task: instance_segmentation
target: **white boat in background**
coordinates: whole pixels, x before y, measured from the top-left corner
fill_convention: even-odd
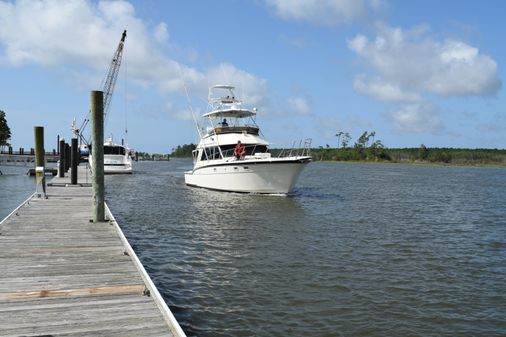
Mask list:
[[[199,131],[200,141],[193,153],[193,169],[184,173],[186,185],[218,190],[236,192],[275,194],[289,194],[293,189],[302,170],[312,159],[309,154],[310,140],[305,141],[304,147],[294,152],[290,151],[286,156],[273,157],[268,149],[269,143],[263,136],[255,122],[256,109],[251,110],[242,108],[242,102],[236,99],[233,91],[234,87],[226,85],[217,85],[210,88],[208,96],[210,111],[202,116],[208,120],[209,124],[204,134]],[[238,141],[245,146],[245,152],[242,156],[236,155],[235,151]]]
[[[104,174],[131,174],[133,170],[132,164],[131,151],[128,147],[123,145],[114,143],[112,138],[108,138],[104,145]],[[90,166],[92,165],[92,153],[90,153],[88,159]]]

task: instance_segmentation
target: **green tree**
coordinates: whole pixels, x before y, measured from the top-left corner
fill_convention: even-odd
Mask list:
[[[356,160],[361,160],[366,159],[366,157],[365,150],[369,141],[370,136],[366,130],[358,139],[357,142],[355,142],[353,150],[353,159]]]
[[[429,155],[429,151],[425,145],[423,144],[422,143],[418,151],[418,157],[422,160],[427,160]]]
[[[170,156],[175,157],[190,157],[192,156],[192,152],[196,147],[196,145],[192,143],[190,144],[178,145],[177,148],[173,149],[172,150],[172,154],[171,152]]]
[[[6,119],[6,115],[4,111],[0,110],[0,147],[2,148],[5,146],[9,146],[8,140],[10,140],[11,136],[11,132]]]
[[[347,148],[349,143],[351,139],[350,133],[346,132],[343,137],[342,143],[341,144],[343,149],[346,149]]]
[[[343,132],[339,131],[341,132],[339,132],[335,135],[338,139],[337,144],[338,142],[337,147],[338,149],[340,146],[340,137],[345,133]]]

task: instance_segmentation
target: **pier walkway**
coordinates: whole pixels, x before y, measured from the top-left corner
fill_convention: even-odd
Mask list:
[[[163,300],[123,235],[113,216],[107,208],[106,215],[108,222],[92,224],[92,187],[84,181],[90,175],[79,174],[79,185],[63,187],[70,182],[68,178],[55,178],[47,189],[47,200],[32,196],[0,223],[0,336],[10,336],[184,336],[184,333]]]

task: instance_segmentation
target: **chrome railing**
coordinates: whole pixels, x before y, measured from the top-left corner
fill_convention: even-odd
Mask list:
[[[307,138],[303,140],[301,139],[297,148],[296,146],[296,142],[294,142],[291,148],[287,149],[282,149],[278,155],[279,158],[285,157],[300,156],[310,156],[310,152],[312,140],[311,138]]]

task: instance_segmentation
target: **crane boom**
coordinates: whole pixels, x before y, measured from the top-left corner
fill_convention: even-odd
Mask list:
[[[119,70],[121,63],[123,51],[124,44],[126,37],[126,30],[124,30],[121,39],[115,52],[107,73],[101,85],[103,93],[104,100],[103,105],[104,117],[104,122],[106,121],[106,117],[110,106],[111,100]],[[76,122],[75,118],[71,126],[71,129],[75,136],[81,140],[81,144],[89,145],[89,140],[84,139],[83,132],[90,121],[89,119],[85,119],[83,123],[78,130]]]
[[[114,54],[106,76],[103,82],[102,89],[104,97],[103,109],[104,113],[104,123],[106,120],[107,115],[111,102],[112,96],[116,82],[120,67],[122,58],[124,44],[126,37],[126,30],[124,30],[120,41],[116,50]]]

